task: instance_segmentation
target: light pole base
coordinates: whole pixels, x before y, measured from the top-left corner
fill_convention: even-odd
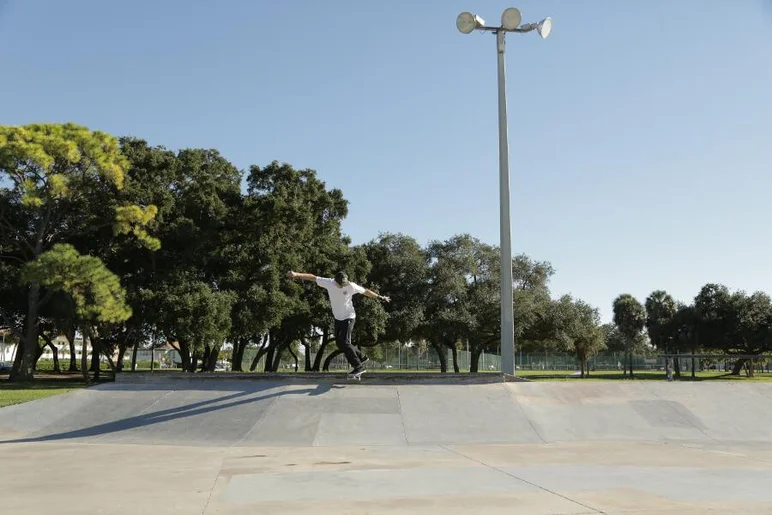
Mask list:
[[[502,373],[502,378],[504,382],[532,382],[532,380],[523,377],[510,374],[506,373]]]

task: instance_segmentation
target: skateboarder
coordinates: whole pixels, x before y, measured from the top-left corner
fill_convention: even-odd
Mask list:
[[[346,272],[339,272],[334,279],[320,277],[307,273],[298,273],[291,271],[287,274],[288,278],[314,281],[319,286],[327,290],[333,312],[336,342],[339,349],[343,351],[349,363],[354,369],[348,374],[356,377],[365,371],[364,363],[369,359],[361,353],[352,345],[351,338],[356,315],[352,300],[355,294],[363,294],[368,297],[390,302],[390,298],[380,295],[349,280]]]

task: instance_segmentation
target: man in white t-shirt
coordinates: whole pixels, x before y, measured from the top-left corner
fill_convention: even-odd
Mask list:
[[[338,347],[342,350],[353,369],[350,373],[352,375],[361,373],[365,370],[364,363],[368,358],[358,352],[351,342],[351,337],[356,315],[353,303],[353,295],[362,294],[369,297],[390,302],[389,298],[378,294],[353,282],[349,281],[345,272],[339,272],[334,279],[320,277],[306,273],[298,273],[291,271],[286,275],[293,279],[298,279],[316,282],[317,285],[327,290],[331,305],[334,319],[335,336]]]

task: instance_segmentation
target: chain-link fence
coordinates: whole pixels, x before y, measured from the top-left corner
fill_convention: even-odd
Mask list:
[[[376,359],[371,355],[367,367],[372,370],[408,371],[413,370],[440,370],[440,360],[434,348],[423,349],[406,347],[397,351],[391,351]],[[517,370],[546,371],[564,371],[571,372],[580,370],[581,366],[576,356],[571,354],[545,352],[547,353],[516,353],[515,364]],[[702,371],[710,370],[721,371],[731,371],[735,361],[731,356],[718,356],[709,359],[701,358],[694,358],[687,356],[677,359],[681,372]],[[621,352],[612,352],[592,356],[588,361],[589,371],[623,371],[625,362],[625,355]],[[633,355],[632,362],[634,370],[643,371],[666,371],[667,357],[657,355]],[[499,354],[484,353],[479,356],[478,372],[497,372],[501,370],[501,359]],[[456,355],[459,372],[469,372],[471,363],[471,352],[464,350],[457,350]],[[335,357],[329,364],[329,371],[339,371],[351,368],[343,354]],[[248,370],[257,353],[256,349],[247,349],[244,354],[243,369]],[[288,354],[284,354],[280,370],[294,370],[295,364],[294,359]],[[454,368],[452,351],[446,350],[447,370],[452,372]],[[304,355],[298,354],[298,370],[304,370]],[[264,370],[265,355],[259,360],[256,371]],[[313,364],[315,356],[312,352],[311,359]],[[762,368],[766,371],[768,367],[765,363]]]
[[[370,357],[367,367],[371,370],[406,371],[432,371],[441,369],[441,362],[433,347],[404,346],[399,348],[363,349]],[[574,354],[545,352],[529,353],[518,352],[515,356],[515,369],[526,371],[557,371],[574,372],[580,370],[580,364]],[[683,372],[700,371],[731,371],[740,356],[696,355],[672,356],[678,362],[671,365]],[[154,369],[174,369],[180,366],[179,352],[172,350],[160,349],[153,351],[149,349],[137,349],[137,366],[141,369],[150,368],[151,355],[154,359]],[[609,352],[590,357],[588,361],[589,371],[623,371],[625,362],[624,352]],[[666,371],[668,357],[651,353],[646,355],[635,354],[632,359],[634,371]],[[501,370],[501,357],[494,353],[482,353],[478,361],[478,372],[497,372]],[[472,356],[468,350],[457,350],[456,356],[459,372],[469,372]],[[330,361],[328,370],[341,371],[350,368],[345,356],[341,354]],[[758,356],[745,356],[754,358],[754,366],[761,372],[772,372],[772,359],[762,359]],[[241,370],[249,370],[258,352],[255,348],[247,348],[244,353]],[[47,370],[53,367],[52,356],[46,348],[38,364],[38,370]],[[295,369],[295,359],[286,351],[278,368],[284,371]],[[64,346],[59,351],[60,365],[65,370],[69,365],[69,348]],[[447,348],[445,354],[447,369],[450,373],[454,370],[453,353]],[[230,364],[222,356],[217,365],[217,370],[231,370]],[[124,370],[130,369],[132,354],[130,349],[124,356]],[[305,355],[298,353],[298,370],[305,370]],[[256,371],[264,371],[266,355],[257,362]],[[80,363],[80,348],[76,346],[78,363]],[[316,356],[312,350],[310,362],[314,363]],[[106,359],[102,358],[103,366],[107,367]],[[324,363],[323,359],[319,364],[322,370]]]

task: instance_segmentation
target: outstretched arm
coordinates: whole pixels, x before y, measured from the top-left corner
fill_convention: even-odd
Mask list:
[[[377,299],[382,300],[386,302],[390,302],[390,298],[385,296],[380,295],[373,291],[367,288],[363,294],[368,297]]]
[[[316,281],[317,277],[317,276],[314,275],[309,273],[299,273],[292,271],[291,271],[287,273],[287,277],[291,278],[292,279],[298,279],[310,281]]]

